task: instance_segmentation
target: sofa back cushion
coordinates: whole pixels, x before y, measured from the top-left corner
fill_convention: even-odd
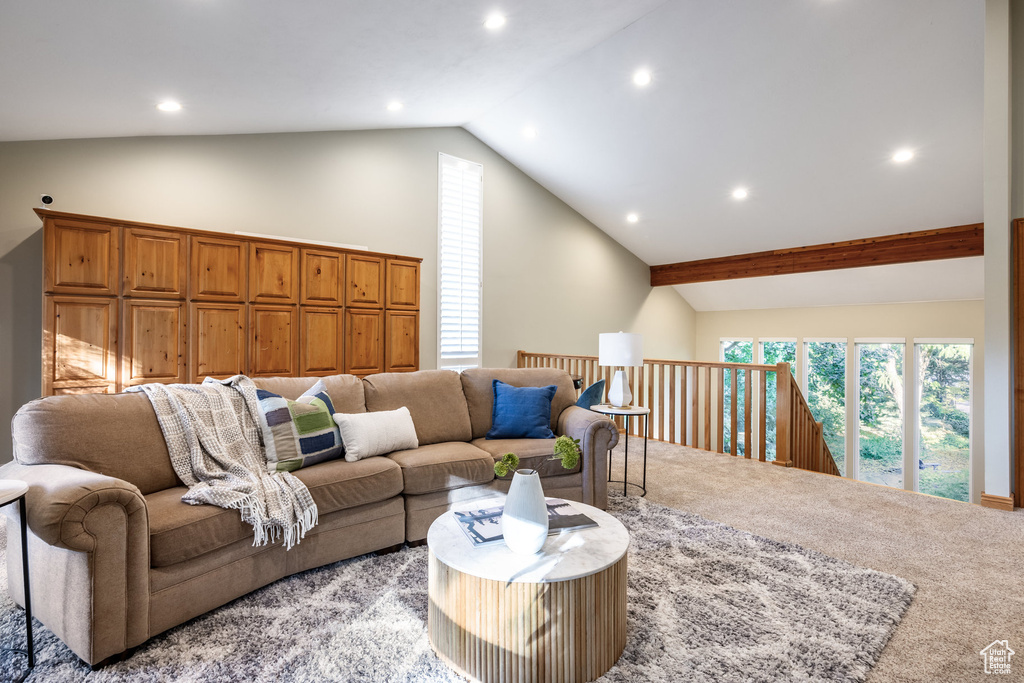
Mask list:
[[[63,464],[125,480],[139,488],[143,495],[181,485],[172,467],[164,438],[149,399],[142,393],[122,394],[90,394],[51,396],[35,400],[21,407],[11,422],[15,459],[22,464]]]
[[[336,412],[343,413],[359,413],[366,412],[363,383],[357,376],[341,374],[322,377],[288,377],[256,378],[252,379],[258,388],[277,394],[287,399],[295,400],[318,381],[322,381]]]
[[[570,376],[566,371],[553,368],[522,368],[508,369],[486,368],[474,368],[463,371],[460,376],[463,390],[469,409],[473,438],[484,438],[491,427],[494,398],[492,383],[494,379],[516,387],[542,387],[554,384],[557,388],[551,406],[551,430],[556,430],[558,417],[564,409],[575,404],[576,398],[576,391]]]
[[[427,370],[407,373],[385,373],[370,375],[363,379],[367,411],[395,410],[403,406],[408,408],[413,420],[420,446],[451,441],[469,441],[472,437],[469,409],[457,373],[447,370]]]

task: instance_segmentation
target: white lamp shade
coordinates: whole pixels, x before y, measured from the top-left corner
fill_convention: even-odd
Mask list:
[[[619,332],[617,333],[599,333],[599,366],[643,366],[642,335],[630,333]]]

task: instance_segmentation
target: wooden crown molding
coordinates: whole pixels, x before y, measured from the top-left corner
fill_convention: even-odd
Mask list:
[[[652,287],[821,271],[967,257],[984,255],[983,223],[905,233],[839,242],[651,266],[650,279]]]

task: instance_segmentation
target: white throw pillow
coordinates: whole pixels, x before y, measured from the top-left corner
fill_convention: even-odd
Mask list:
[[[387,454],[395,451],[418,448],[418,439],[409,409],[403,406],[397,410],[350,414],[337,413],[332,416],[339,427],[345,451],[344,456],[347,461],[354,462],[362,458]]]

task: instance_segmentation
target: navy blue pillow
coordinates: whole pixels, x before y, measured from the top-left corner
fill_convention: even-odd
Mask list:
[[[486,435],[486,439],[525,438],[550,439],[555,436],[550,427],[551,403],[557,389],[556,384],[543,387],[514,387],[494,378],[492,384],[494,395],[494,404],[492,414],[492,426]]]
[[[601,403],[604,393],[605,383],[605,379],[600,379],[582,392],[576,403],[577,406],[589,409],[594,405]]]

